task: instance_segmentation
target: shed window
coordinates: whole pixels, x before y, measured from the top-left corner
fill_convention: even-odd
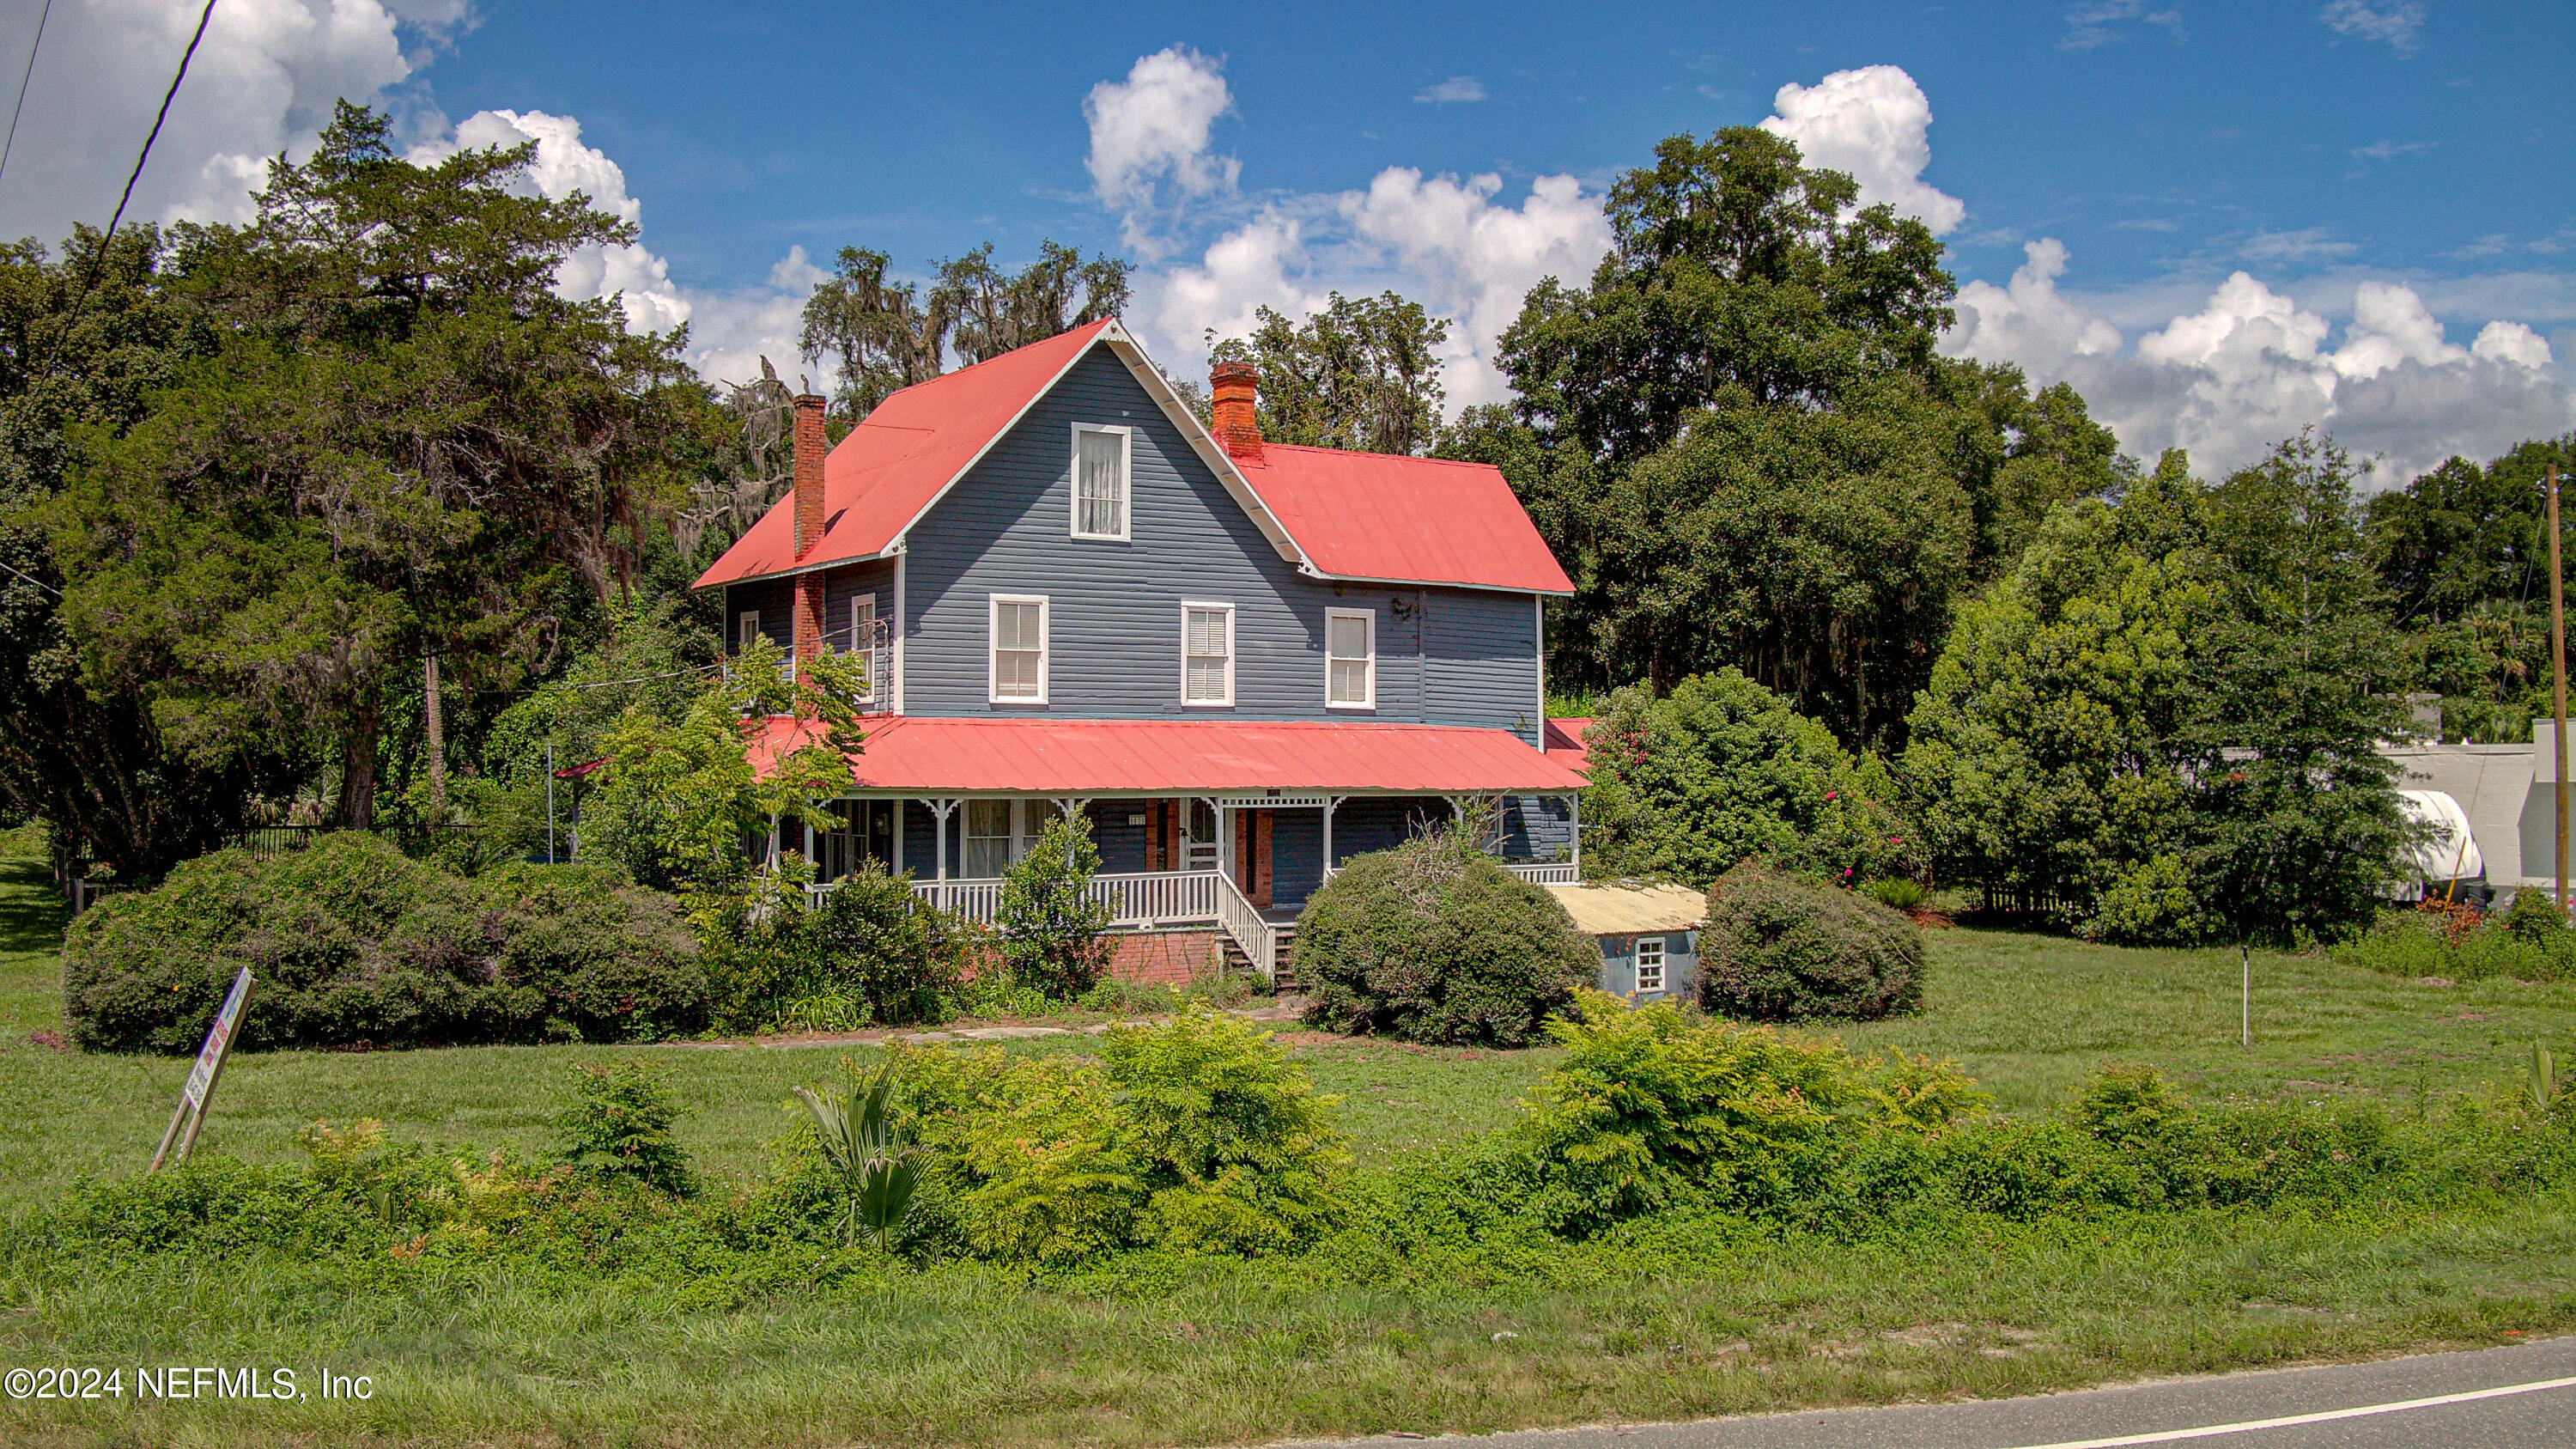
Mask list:
[[[1190,705],[1230,705],[1233,701],[1233,606],[1226,604],[1186,603],[1183,607],[1183,703]]]
[[[993,595],[991,602],[991,654],[989,699],[993,702],[1046,703],[1047,696],[1048,607],[1046,598]]]
[[[1666,939],[1660,936],[1639,937],[1636,946],[1636,992],[1641,995],[1661,995],[1665,990],[1665,965]]]
[[[1131,429],[1076,425],[1073,434],[1073,510],[1072,533],[1075,538],[1122,540],[1129,538]]]
[[[1365,709],[1374,707],[1374,611],[1327,610],[1327,707]]]
[[[739,613],[737,623],[736,648],[738,652],[749,649],[761,632],[761,613],[757,610],[749,610]]]

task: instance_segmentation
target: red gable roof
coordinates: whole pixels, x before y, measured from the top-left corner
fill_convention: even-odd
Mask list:
[[[1224,455],[1201,423],[1164,389],[1130,336],[1111,318],[893,393],[833,449],[825,462],[825,534],[801,560],[794,553],[793,498],[782,498],[695,583],[705,588],[881,556],[1013,423],[1095,344],[1104,340],[1117,349],[1185,436],[1286,554],[1324,577],[1567,594],[1573,588],[1497,469],[1485,465],[1272,444],[1261,463],[1243,466]]]
[[[1504,730],[1388,723],[935,718],[876,716],[863,721],[864,749],[853,770],[853,788],[942,794],[973,792],[1054,795],[1226,793],[1269,790],[1286,792],[1563,793],[1585,788],[1583,777]],[[781,715],[753,725],[749,753],[756,770],[766,776],[781,754],[811,742],[819,726]]]
[[[1335,578],[1484,587],[1559,594],[1572,593],[1572,585],[1497,468],[1484,464],[1267,443],[1260,463],[1238,461],[1247,480],[1319,572]]]
[[[779,499],[696,583],[701,588],[878,555],[1112,324],[1103,320],[893,393],[829,452],[825,469],[825,530],[819,543],[801,560],[795,556],[793,495]]]

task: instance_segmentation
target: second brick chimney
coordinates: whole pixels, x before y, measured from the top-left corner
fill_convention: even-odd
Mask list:
[[[1240,361],[1220,361],[1212,367],[1213,433],[1230,457],[1256,465],[1263,461],[1263,441],[1257,421],[1256,404],[1258,371],[1251,363]]]
[[[826,400],[818,395],[804,394],[794,397],[793,455],[794,555],[800,562],[821,540],[825,527],[824,471],[827,437],[824,423]],[[794,657],[800,661],[823,652],[824,579],[820,570],[797,574],[792,615]]]

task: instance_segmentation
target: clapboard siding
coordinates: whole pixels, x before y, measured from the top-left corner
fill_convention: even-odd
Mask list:
[[[1536,612],[1528,595],[1481,594],[1460,591],[1428,593],[1422,617],[1422,718],[1428,723],[1509,729],[1534,747],[1539,743],[1540,709]]]
[[[1530,594],[1333,584],[1304,577],[1276,552],[1115,356],[1101,349],[1080,362],[912,529],[906,563],[906,713],[928,716],[1042,713],[1063,718],[1366,718],[1515,728],[1536,744],[1537,647]],[[1071,539],[1070,430],[1076,422],[1133,426],[1130,542]],[[1042,595],[1049,600],[1050,665],[1046,706],[988,702],[988,598],[995,593]],[[1230,602],[1236,609],[1236,703],[1228,709],[1184,708],[1180,702],[1182,601]],[[1377,618],[1377,709],[1366,713],[1325,709],[1324,612],[1333,607],[1367,609]]]
[[[1499,853],[1509,859],[1542,862],[1571,861],[1574,854],[1574,820],[1571,804],[1566,798],[1554,796],[1507,796],[1501,803],[1502,844]]]
[[[782,652],[793,652],[793,585],[792,580],[781,578],[727,586],[724,643],[729,654],[739,645],[736,622],[741,612],[759,610],[761,632],[774,642]]]

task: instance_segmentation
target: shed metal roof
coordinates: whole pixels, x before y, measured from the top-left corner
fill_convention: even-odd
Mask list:
[[[1706,898],[1702,893],[1677,884],[1622,884],[1584,883],[1545,886],[1564,905],[1578,928],[1593,936],[1664,932],[1693,929],[1701,924],[1706,914]]]

